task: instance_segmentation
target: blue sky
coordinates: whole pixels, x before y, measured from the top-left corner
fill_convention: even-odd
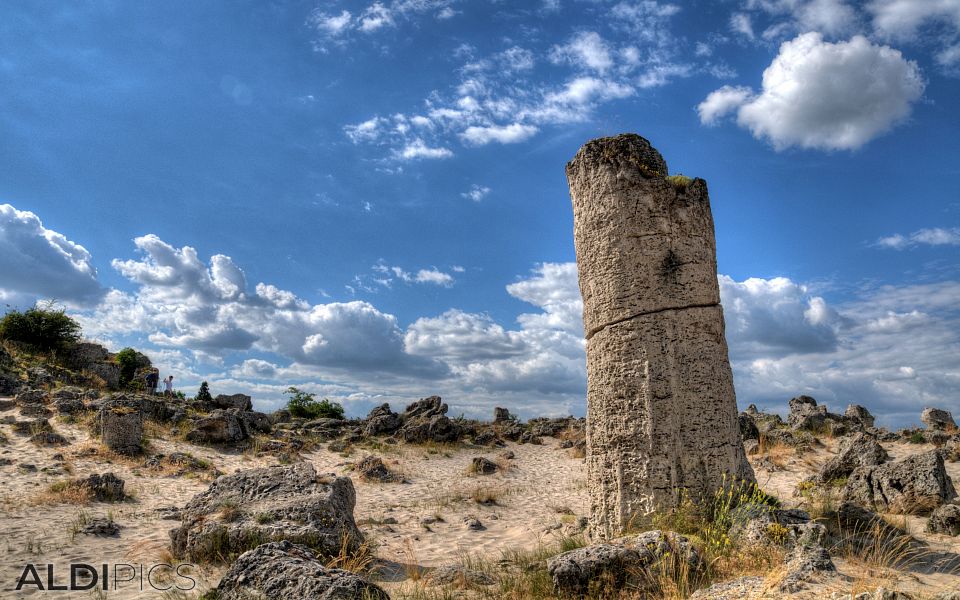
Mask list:
[[[925,404],[960,411],[960,179],[957,100],[960,96],[960,0],[748,0],[740,2],[398,0],[394,2],[3,3],[0,21],[0,301],[24,308],[40,298],[57,298],[82,320],[88,335],[116,349],[130,343],[144,350],[189,393],[204,378],[216,392],[248,391],[263,410],[276,406],[290,383],[339,400],[355,415],[384,400],[400,404],[438,392],[459,412],[487,416],[498,403],[525,415],[584,413],[585,377],[570,205],[563,168],[581,144],[594,137],[632,131],[651,139],[674,171],[708,180],[716,222],[720,279],[739,400],[779,410],[791,396],[806,392],[840,410],[850,401],[865,404],[890,425],[914,422]]]

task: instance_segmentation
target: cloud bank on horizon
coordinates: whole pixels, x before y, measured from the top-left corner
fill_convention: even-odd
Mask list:
[[[143,343],[157,364],[191,386],[208,379],[215,389],[253,393],[262,408],[279,406],[280,393],[291,383],[343,401],[352,414],[360,414],[384,400],[399,403],[438,392],[466,414],[486,417],[495,405],[508,405],[524,415],[585,413],[585,355],[576,262],[539,264],[530,274],[507,286],[505,292],[538,310],[517,315],[514,328],[506,328],[485,314],[452,309],[402,325],[396,317],[362,301],[312,304],[268,283],[249,284],[242,268],[222,253],[203,261],[191,246],[176,248],[152,234],[134,239],[139,258],[112,261],[112,267],[135,285],[134,291],[105,290],[98,304],[84,308],[91,288],[100,289],[94,272],[88,285],[57,288],[88,336],[116,349],[133,339]],[[739,401],[774,408],[793,395],[807,393],[840,409],[844,403],[866,403],[886,422],[911,422],[927,404],[952,407],[960,358],[955,349],[960,343],[960,282],[865,289],[857,300],[834,306],[805,286],[783,277],[738,280],[718,275]],[[89,255],[79,264],[62,253],[36,252],[50,243],[78,251],[79,245],[44,227],[35,215],[0,204],[0,244],[16,257],[31,251],[35,267],[52,278],[67,281],[88,270]],[[0,288],[7,298],[20,291]]]

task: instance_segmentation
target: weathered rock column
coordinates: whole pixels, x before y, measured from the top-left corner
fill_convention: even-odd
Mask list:
[[[714,231],[706,183],[699,178],[688,182],[667,180],[667,166],[661,155],[643,138],[633,133],[587,142],[566,168],[574,210],[574,232],[587,347],[588,391],[587,442],[588,485],[591,498],[591,537],[607,538],[619,535],[634,519],[675,504],[681,489],[694,499],[708,496],[733,479],[754,480],[739,434],[735,397],[718,288]]]
[[[134,401],[123,399],[109,400],[102,408],[98,416],[100,426],[101,440],[109,449],[121,454],[133,455],[140,454],[143,435],[143,416],[139,404]]]

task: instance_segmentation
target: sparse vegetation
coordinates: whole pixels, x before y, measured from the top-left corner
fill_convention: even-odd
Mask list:
[[[344,407],[339,403],[331,401],[325,398],[319,401],[315,400],[315,394],[305,392],[291,385],[285,393],[291,396],[287,404],[287,408],[292,416],[302,418],[322,418],[345,419]]]
[[[79,341],[81,332],[79,323],[67,315],[62,307],[58,309],[52,301],[23,311],[11,310],[0,320],[0,339],[24,344],[42,352],[56,351]]]
[[[136,389],[142,389],[145,385],[143,381],[139,381],[136,377],[138,371],[151,366],[151,362],[148,357],[132,348],[128,347],[119,351],[116,355],[115,360],[120,367],[119,382],[121,387],[132,387]]]
[[[209,390],[209,386],[207,381],[203,381],[194,400],[199,403],[207,403],[213,400],[212,396]]]
[[[693,179],[682,174],[676,174],[674,175],[670,175],[664,178],[678,191],[685,191],[693,181]]]

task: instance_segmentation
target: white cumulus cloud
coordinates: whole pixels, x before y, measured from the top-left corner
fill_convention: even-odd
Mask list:
[[[756,138],[768,140],[777,150],[793,146],[829,150],[854,150],[884,133],[908,117],[913,103],[921,97],[925,84],[916,63],[906,60],[898,50],[873,43],[860,35],[846,42],[827,43],[819,33],[806,33],[782,44],[778,55],[764,72],[761,92],[747,96],[742,88],[722,88],[712,94],[698,107],[702,123],[713,123],[721,114],[736,111],[737,124],[750,130]]]
[[[896,234],[878,239],[874,244],[881,247],[900,250],[920,245],[941,246],[960,246],[960,228],[923,228],[908,235]]]
[[[0,204],[0,301],[28,309],[39,298],[52,299],[74,305],[88,304],[101,298],[105,292],[100,285],[91,255],[83,246],[70,240],[58,232],[45,228],[39,218],[32,212],[18,210],[9,204]]]

